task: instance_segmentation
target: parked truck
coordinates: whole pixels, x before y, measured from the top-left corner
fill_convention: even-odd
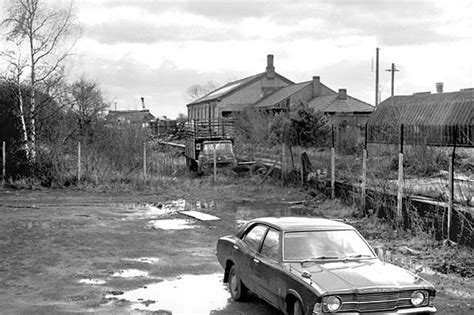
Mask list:
[[[186,133],[185,152],[187,166],[192,171],[200,173],[213,168],[214,164],[218,167],[230,167],[236,165],[237,161],[234,152],[234,133],[235,129],[234,120],[230,119],[218,119],[214,120],[192,120],[187,122],[185,128]]]

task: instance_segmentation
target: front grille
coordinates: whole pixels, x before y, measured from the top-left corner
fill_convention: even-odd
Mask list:
[[[347,312],[351,311],[353,312],[392,311],[401,308],[411,307],[410,296],[413,291],[403,291],[401,292],[388,292],[372,293],[362,294],[340,295],[342,306],[339,312]]]

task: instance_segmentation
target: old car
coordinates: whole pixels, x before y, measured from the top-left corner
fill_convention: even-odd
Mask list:
[[[228,286],[232,299],[238,301],[245,300],[249,290],[276,308],[287,314],[427,314],[437,313],[434,304],[435,290],[432,284],[423,279],[417,274],[380,260],[371,247],[355,228],[342,222],[317,218],[283,217],[254,219],[243,225],[236,234],[222,237],[217,241],[217,258],[224,270],[224,281]]]

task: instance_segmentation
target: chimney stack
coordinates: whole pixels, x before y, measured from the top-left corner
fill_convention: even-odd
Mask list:
[[[273,63],[274,59],[274,57],[272,54],[268,54],[270,55],[267,55],[267,60],[266,75],[267,79],[274,79],[275,77],[275,68]]]
[[[443,93],[443,84],[444,86],[443,82],[437,82],[436,85],[436,92],[439,93]]]
[[[142,107],[143,110],[145,110],[145,106],[144,97],[141,97]]]
[[[337,99],[342,100],[346,100],[347,98],[347,90],[345,89],[339,89]]]
[[[320,77],[318,76],[313,76],[312,81],[312,96],[313,98],[317,97],[321,95],[321,88]]]

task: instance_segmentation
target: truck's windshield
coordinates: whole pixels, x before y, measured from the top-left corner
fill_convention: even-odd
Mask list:
[[[214,147],[216,147],[216,154],[233,154],[232,143],[228,142],[223,142],[225,143],[205,143],[203,144],[202,153],[205,154],[213,154],[214,152]]]

